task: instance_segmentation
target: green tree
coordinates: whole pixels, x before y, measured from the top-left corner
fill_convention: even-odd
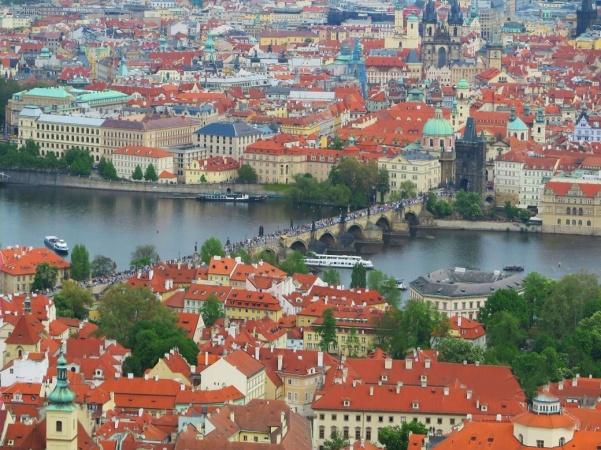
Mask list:
[[[351,279],[350,288],[366,288],[366,269],[364,265],[358,263],[353,267],[351,275]]]
[[[195,365],[198,352],[198,347],[194,341],[187,337],[187,333],[181,328],[177,326],[177,319],[174,314],[170,321],[159,321],[145,320],[137,322],[133,328],[132,333],[132,337],[129,343],[129,347],[135,357],[124,362],[124,369],[136,376],[142,376],[147,369],[154,367],[160,358],[175,348],[187,361],[190,365]]]
[[[520,354],[516,356],[512,363],[512,371],[518,380],[528,399],[530,401],[537,392],[537,388],[551,381],[557,381],[562,378],[562,374],[565,373],[565,368],[554,348],[548,347],[541,353],[533,352]]]
[[[309,273],[308,267],[306,266],[305,259],[304,255],[299,251],[292,251],[286,258],[279,266],[281,270],[285,271],[288,275],[299,274],[305,274]]]
[[[401,427],[397,426],[389,426],[381,428],[378,433],[378,441],[385,446],[386,450],[407,450],[409,443],[409,438],[410,434],[428,435],[428,431],[427,426],[419,422],[410,421],[412,422],[404,422]]]
[[[512,205],[510,201],[506,201],[504,205],[504,210],[507,220],[511,220],[516,218],[518,213],[518,208]]]
[[[80,286],[76,283],[70,280],[66,280],[63,284],[61,290],[53,296],[53,300],[56,306],[57,316],[75,318],[82,320],[87,318],[88,314],[88,309],[93,303],[93,298],[88,290]]]
[[[148,182],[157,182],[158,180],[158,175],[155,168],[153,164],[149,164],[146,169],[144,175],[144,180]]]
[[[40,263],[36,268],[34,279],[32,286],[32,291],[38,291],[47,289],[51,289],[55,287],[58,279],[58,268],[47,263]]]
[[[222,257],[226,255],[225,254],[221,243],[216,237],[211,237],[204,241],[201,247],[201,259],[203,263],[208,264],[213,256],[218,256]]]
[[[252,263],[252,259],[250,255],[246,250],[242,248],[238,248],[238,249],[230,253],[230,257],[234,258],[239,257],[240,257],[242,262],[246,264],[250,264]]]
[[[465,340],[460,338],[442,338],[436,345],[436,349],[438,353],[438,360],[442,362],[462,363],[466,360],[469,364],[473,364],[476,362],[484,362],[484,349]]]
[[[491,322],[493,315],[499,312],[505,311],[510,313],[519,320],[520,325],[525,326],[529,321],[529,316],[528,307],[523,297],[514,290],[508,289],[501,289],[491,295],[480,309],[478,316],[478,319],[487,329]]]
[[[205,327],[210,327],[214,325],[216,321],[220,319],[225,317],[224,309],[222,302],[218,299],[216,295],[212,293],[208,296],[206,300],[202,302],[202,305],[200,309],[200,313],[204,321]]]
[[[329,285],[332,286],[337,286],[341,285],[341,277],[339,271],[334,268],[329,267],[325,269],[321,277],[321,279]]]
[[[146,266],[150,266],[159,261],[159,257],[155,245],[141,245],[137,246],[131,254],[130,266],[132,269],[139,268]]]
[[[405,357],[406,353],[409,348],[407,331],[404,326],[405,322],[405,316],[403,310],[395,308],[390,308],[381,315],[376,317],[374,325],[375,331],[375,347],[380,348],[391,355],[395,359],[400,359]]]
[[[92,277],[101,277],[106,276],[111,274],[115,271],[116,267],[116,263],[111,259],[105,256],[101,255],[96,255],[92,261],[90,265],[90,271]]]
[[[140,321],[149,320],[155,322],[163,322],[168,324],[177,323],[177,317],[166,307],[162,303],[152,291],[144,287],[136,287],[125,284],[116,284],[101,298],[99,309],[100,317],[98,333],[110,339],[115,339],[121,344],[127,347],[131,342],[135,325]]]
[[[98,173],[100,176],[104,176],[104,172],[107,166],[108,162],[104,156],[102,156],[99,161],[97,165],[97,169]]]
[[[356,358],[358,355],[360,344],[356,328],[352,327],[349,332],[347,338],[346,342],[347,354],[349,357]]]
[[[523,298],[527,306],[528,314],[528,327],[532,327],[541,314],[541,310],[546,300],[551,294],[554,288],[556,281],[546,277],[536,272],[532,272],[523,277],[524,287]]]
[[[207,180],[204,174],[203,174],[200,179],[201,184],[202,183],[206,183],[207,181]]]
[[[376,183],[376,189],[380,194],[380,203],[384,203],[385,196],[390,190],[389,171],[384,167],[379,169],[378,173],[378,177]]]
[[[519,348],[524,342],[526,337],[526,333],[522,327],[523,322],[515,315],[507,311],[500,311],[493,314],[488,323],[487,328],[487,338],[491,347],[490,352],[498,362],[510,365],[519,352]]]
[[[393,306],[398,307],[401,297],[399,289],[397,287],[397,282],[395,278],[385,274],[381,271],[376,269],[371,271],[367,277],[367,287],[371,290],[376,290],[385,298],[387,303]]]
[[[323,446],[324,450],[340,450],[350,445],[349,439],[343,437],[341,433],[337,431],[333,431],[330,435],[330,438],[327,440],[325,440]]]
[[[409,299],[405,304],[403,310],[403,324],[406,335],[406,341],[408,348],[429,348],[432,334],[440,325],[444,320],[444,316],[440,313],[432,302]]]
[[[453,207],[456,213],[464,219],[469,220],[477,220],[481,218],[483,214],[480,206],[481,202],[480,196],[476,193],[472,192],[467,193],[463,190],[460,190],[455,197],[455,202],[453,203]]]
[[[417,194],[416,187],[414,183],[408,180],[400,183],[399,190],[401,197],[401,199],[416,198]]]
[[[143,179],[144,175],[143,173],[140,165],[137,165],[131,176],[132,180],[139,181]]]
[[[73,248],[71,255],[71,278],[78,281],[84,281],[89,279],[90,275],[90,266],[89,253],[87,249],[84,244],[76,244]]]
[[[115,181],[119,178],[115,167],[112,161],[108,161],[101,175],[103,179]]]
[[[436,213],[436,209],[437,197],[435,193],[433,192],[428,192],[428,193],[426,197],[426,208],[431,214],[435,215]]]
[[[256,170],[248,164],[242,164],[238,170],[238,182],[246,184],[256,184],[258,181],[258,176]]]
[[[65,152],[64,159],[66,163],[70,168],[71,174],[84,175],[90,175],[92,171],[93,158],[90,154],[90,152],[79,147],[72,147]]]
[[[328,148],[334,150],[342,150],[346,145],[346,143],[338,137],[336,137],[329,143]]]
[[[453,209],[451,205],[448,201],[444,199],[441,199],[436,202],[435,211],[435,216],[441,218],[445,218],[451,216],[453,213]]]
[[[336,322],[332,309],[328,308],[323,311],[322,318],[322,323],[315,327],[320,337],[320,341],[319,346],[322,351],[329,351],[331,346],[337,347]]]

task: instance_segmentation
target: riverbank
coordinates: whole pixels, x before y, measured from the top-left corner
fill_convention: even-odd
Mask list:
[[[450,220],[433,220],[434,227],[418,227],[418,229],[440,229],[459,230],[482,231],[511,232],[515,232],[542,233],[542,227],[538,226],[527,226],[523,223],[511,222],[483,221]]]
[[[4,170],[3,171],[9,178],[4,181],[4,185],[17,184],[22,184],[38,186],[48,186],[110,191],[145,192],[158,193],[170,195],[181,194],[187,194],[194,195],[205,192],[224,191],[228,189],[232,192],[245,192],[251,194],[257,194],[266,195],[270,193],[260,184],[240,184],[236,183],[189,185],[181,184],[170,184],[139,182],[111,181],[61,173],[53,173],[38,171]]]

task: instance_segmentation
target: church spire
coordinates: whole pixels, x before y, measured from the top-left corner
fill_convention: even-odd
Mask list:
[[[57,362],[57,382],[55,387],[51,393],[48,396],[49,406],[58,407],[72,406],[75,398],[75,393],[69,388],[69,384],[67,378],[67,371],[66,360],[61,347],[60,355]]]

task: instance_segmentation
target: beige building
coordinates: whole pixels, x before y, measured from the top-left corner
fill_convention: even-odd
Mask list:
[[[380,158],[378,162],[379,166],[386,169],[389,173],[390,193],[399,193],[401,184],[406,181],[411,181],[415,187],[417,192],[426,192],[437,187],[440,183],[441,177],[441,170],[440,161],[433,156],[424,152],[416,151],[409,151],[385,158]]]
[[[543,218],[542,232],[568,234],[596,235],[601,234],[601,180],[597,179],[587,180],[581,179],[555,178],[545,184],[543,194],[542,203],[538,211]]]
[[[164,150],[158,148],[137,146],[124,146],[113,151],[112,156],[112,161],[117,173],[120,178],[126,178],[131,179],[133,173],[137,166],[140,166],[144,175],[148,167],[152,164],[158,177],[164,171],[173,173],[174,163],[172,154]]]
[[[242,163],[250,165],[257,173],[259,183],[267,183],[288,184],[292,182],[295,174],[300,173],[307,173],[306,161],[307,157],[303,149],[297,148],[289,148],[282,146],[271,140],[261,140],[249,145],[244,152],[241,159]]]
[[[263,135],[260,131],[242,122],[216,122],[207,125],[195,131],[196,138],[194,143],[204,149],[204,157],[223,156],[228,156],[237,161],[239,161],[246,147],[259,139]]]
[[[215,183],[220,183],[230,181],[234,181],[238,176],[238,170],[240,165],[237,161],[230,157],[211,157],[192,161],[185,171],[185,184]]]

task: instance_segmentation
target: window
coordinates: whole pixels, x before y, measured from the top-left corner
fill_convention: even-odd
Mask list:
[[[383,416],[378,416],[378,422],[381,423],[383,422]]]
[[[369,426],[366,430],[365,438],[367,441],[371,441],[372,437],[371,429]]]
[[[56,432],[62,432],[63,426],[62,421],[56,421]]]
[[[360,415],[356,415],[355,419],[356,421],[360,421],[361,419]]]
[[[455,420],[456,419],[452,418],[450,420],[450,425],[454,425],[455,424]]]
[[[356,440],[360,440],[361,438],[361,429],[360,427],[356,427],[355,430],[355,438]]]
[[[319,437],[320,439],[324,439],[325,437],[325,428],[324,426],[320,426],[319,429]]]
[[[344,415],[343,418],[344,421],[349,421],[349,415]]]
[[[544,440],[537,440],[536,443],[536,447],[539,448],[544,448]]]
[[[332,414],[331,416],[331,420],[336,421],[337,419],[337,414]]]
[[[438,418],[437,420],[437,424],[442,424],[442,418]]]
[[[367,415],[366,418],[366,422],[371,422],[371,415]]]

